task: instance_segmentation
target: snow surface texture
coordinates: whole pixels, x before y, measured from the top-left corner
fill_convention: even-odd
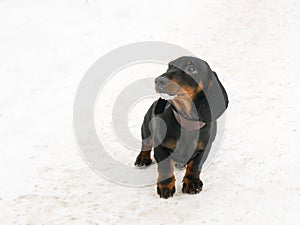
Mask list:
[[[300,37],[300,2],[296,0],[239,0],[147,1],[129,0],[125,1],[33,0],[1,0],[0,5],[0,149],[1,153],[0,162],[0,224],[196,224],[222,225],[243,224],[299,224],[300,196],[299,125],[300,49],[298,44]],[[73,103],[77,88],[83,75],[93,62],[109,51],[122,45],[144,40],[163,41],[173,43],[188,49],[208,62],[218,74],[228,93],[230,101],[226,116],[226,129],[220,152],[211,166],[203,173],[204,189],[199,195],[188,195],[180,193],[182,172],[177,178],[176,185],[177,191],[173,198],[167,200],[159,199],[155,191],[156,187],[135,188],[118,185],[107,181],[96,174],[86,165],[77,148],[73,133],[72,120]],[[140,104],[141,110],[133,109],[129,122],[132,127],[131,131],[138,137],[142,118],[148,105]],[[126,162],[134,162],[136,154],[122,154]],[[116,81],[115,88],[122,89],[124,84]],[[108,127],[97,127],[104,132]],[[102,102],[104,110],[109,103]],[[96,125],[100,126],[95,117]]]

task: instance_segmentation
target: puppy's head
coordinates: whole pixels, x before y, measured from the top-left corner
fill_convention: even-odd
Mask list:
[[[169,63],[167,71],[163,74],[155,79],[155,87],[156,91],[164,97],[169,100],[177,98],[178,99],[190,98],[193,99],[196,97],[197,93],[200,93],[208,84],[210,76],[211,71],[207,63],[200,59],[192,57],[181,57]]]
[[[158,105],[163,105],[163,102],[170,101],[174,108],[183,116],[189,119],[200,120],[207,122],[210,122],[217,119],[225,110],[228,104],[228,100],[226,92],[216,75],[205,61],[194,57],[183,56],[169,63],[167,71],[163,74],[155,79],[155,89],[161,96],[161,98]]]

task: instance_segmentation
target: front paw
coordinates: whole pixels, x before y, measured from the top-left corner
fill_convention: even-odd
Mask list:
[[[135,162],[134,165],[138,167],[142,167],[146,166],[145,167],[150,165],[152,163],[152,159],[150,158],[150,154],[148,155],[149,154],[144,154],[144,152],[141,152],[137,157]]]
[[[183,179],[183,183],[182,190],[183,193],[193,194],[197,194],[198,193],[202,190],[203,184],[203,183],[199,178],[199,177],[190,177],[185,176]]]
[[[173,195],[175,192],[175,177],[173,176],[163,181],[157,183],[157,192],[160,197],[160,198],[164,198],[166,199],[170,197],[173,197]]]

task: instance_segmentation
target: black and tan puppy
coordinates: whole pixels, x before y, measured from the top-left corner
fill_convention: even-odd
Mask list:
[[[148,166],[152,162],[150,152],[154,147],[154,157],[158,165],[158,169],[157,192],[160,197],[167,198],[173,196],[175,189],[174,164],[182,165],[186,167],[186,171],[183,181],[182,192],[192,194],[199,193],[202,189],[203,184],[200,178],[201,167],[206,159],[216,135],[217,125],[216,120],[226,109],[228,105],[228,100],[227,93],[216,75],[205,61],[194,57],[180,57],[170,63],[166,72],[155,79],[155,89],[162,96],[152,104],[145,116],[141,131],[142,131],[142,149],[135,162],[137,167]]]

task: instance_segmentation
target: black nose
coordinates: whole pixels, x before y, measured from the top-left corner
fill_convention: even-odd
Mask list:
[[[158,87],[161,89],[169,82],[169,81],[170,80],[165,77],[159,77],[155,79],[155,83],[157,86]]]

